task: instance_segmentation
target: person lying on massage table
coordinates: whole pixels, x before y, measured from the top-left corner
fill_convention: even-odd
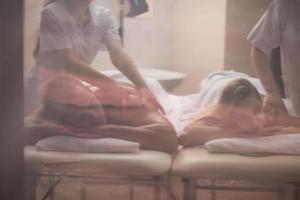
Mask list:
[[[179,139],[181,144],[185,146],[192,146],[202,144],[208,141],[221,138],[244,137],[256,137],[280,134],[286,134],[300,132],[300,122],[299,118],[284,115],[280,116],[272,116],[262,113],[262,98],[255,87],[246,79],[237,79],[228,83],[228,84],[223,91],[217,105],[208,108],[207,112],[203,113],[186,126],[184,130],[184,134]]]
[[[121,101],[126,101],[126,107],[117,107],[112,100],[110,102],[107,91],[104,96],[100,88],[91,88],[83,83],[78,79],[67,77],[59,77],[45,85],[42,94],[42,106],[32,114],[25,118],[25,139],[26,145],[33,144],[42,139],[53,136],[60,135],[64,135],[83,138],[117,138],[139,143],[141,148],[162,151],[172,153],[177,150],[178,140],[174,129],[170,123],[153,104],[134,94],[135,89],[132,86],[132,93],[127,95],[127,98]],[[122,87],[130,87],[126,85]]]

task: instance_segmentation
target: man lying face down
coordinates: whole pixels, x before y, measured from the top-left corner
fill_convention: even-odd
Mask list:
[[[75,78],[59,77],[47,84],[44,88],[42,98],[43,104],[38,110],[25,119],[25,135],[26,144],[34,144],[38,141],[45,138],[58,135],[64,135],[85,138],[117,138],[139,143],[141,148],[162,151],[171,153],[176,151],[178,143],[176,134],[174,129],[168,120],[149,102],[145,102],[137,96],[131,95],[127,100],[131,101],[134,106],[118,107],[106,104],[101,104],[101,99],[99,93],[92,91]]]
[[[299,118],[288,116],[270,116],[262,112],[262,98],[255,87],[246,79],[237,79],[228,83],[221,95],[219,102],[215,105],[208,108],[207,112],[203,113],[184,128],[184,133],[180,138],[180,142],[185,146],[189,146],[198,145],[214,139],[238,137],[256,137],[279,134],[300,133],[300,122]]]

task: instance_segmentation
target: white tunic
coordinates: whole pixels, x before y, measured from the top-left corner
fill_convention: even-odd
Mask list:
[[[43,65],[46,60],[47,52],[60,49],[72,49],[77,57],[82,61],[89,64],[93,61],[99,50],[105,50],[105,41],[108,39],[119,39],[118,26],[115,20],[108,9],[99,6],[91,3],[89,7],[90,15],[90,19],[88,23],[83,25],[79,25],[66,7],[64,1],[57,1],[47,6],[43,9],[39,34],[39,52],[37,58],[37,65]],[[53,63],[58,62],[54,60]]]
[[[53,59],[48,52],[55,50],[64,49],[72,49],[75,54],[75,56],[85,63],[90,64],[100,50],[105,50],[105,44],[107,40],[113,39],[120,40],[118,29],[118,25],[108,9],[99,6],[91,3],[89,7],[90,19],[86,25],[79,25],[65,6],[64,1],[57,1],[50,4],[43,8],[39,33],[39,49],[36,56],[36,63],[35,65],[28,75],[25,84],[25,115],[31,113],[40,103],[40,86],[50,78],[51,78],[51,74],[47,72],[46,76],[41,73],[42,69],[46,70],[46,68],[41,68],[41,66],[54,65],[63,67],[63,66],[58,59]],[[54,77],[62,74],[62,72],[51,73]]]
[[[300,0],[274,0],[271,4],[266,12],[261,19],[248,36],[248,40],[255,46],[265,53],[269,55],[273,48],[280,47],[281,51],[282,69],[282,76],[287,97],[291,99],[292,103],[298,114],[300,114],[300,44]]]

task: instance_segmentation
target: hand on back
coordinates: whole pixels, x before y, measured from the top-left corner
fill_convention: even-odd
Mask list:
[[[98,99],[101,103],[101,104],[105,106],[122,107],[140,107],[145,105],[145,99],[141,97],[138,91],[131,86],[123,85],[125,84],[115,83],[110,83],[112,84],[108,84],[103,87],[102,87],[97,91],[95,93]]]
[[[287,111],[285,106],[280,95],[274,94],[269,94],[264,98],[263,107],[263,111],[271,115],[287,115]]]

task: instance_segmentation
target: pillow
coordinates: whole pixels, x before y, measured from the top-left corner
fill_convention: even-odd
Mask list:
[[[300,155],[300,134],[294,133],[296,134],[280,135],[268,136],[264,137],[250,138],[228,138],[212,140],[206,143],[204,146],[209,152],[222,153],[226,153],[251,154],[266,154],[264,153],[273,154],[281,154]]]
[[[42,151],[51,151],[74,152],[97,153],[131,153],[138,152],[140,147],[139,143],[132,142],[124,140],[112,138],[91,139],[87,139],[65,136],[56,136],[43,139],[36,143],[37,150]]]

